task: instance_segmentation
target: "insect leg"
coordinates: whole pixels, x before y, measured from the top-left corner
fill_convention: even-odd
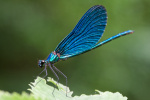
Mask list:
[[[58,76],[54,70],[51,66],[50,62],[48,65],[49,67],[52,71],[56,77],[57,78],[57,82],[54,89],[52,93],[54,97],[54,92],[57,85],[59,81],[59,77]]]
[[[45,67],[44,69],[37,77],[41,75],[43,72],[47,70]]]
[[[34,86],[35,86],[43,79],[48,75],[47,70],[47,64],[45,64],[45,68],[44,69],[39,75],[45,71],[45,73],[46,73],[44,77],[41,77],[43,78],[39,80]]]
[[[62,75],[63,75],[63,76],[66,80],[66,97],[67,95],[67,76],[64,74],[58,69],[53,65],[55,64],[52,64],[52,67],[58,72]]]

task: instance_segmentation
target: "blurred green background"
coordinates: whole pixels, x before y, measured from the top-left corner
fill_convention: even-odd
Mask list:
[[[84,13],[91,7],[95,5],[103,5],[106,7],[108,15],[108,23],[104,34],[101,41],[119,33],[130,29],[135,31],[134,34],[122,37],[107,44],[94,50],[87,53],[55,64],[62,72],[68,76],[68,85],[73,92],[74,90],[74,95],[80,95],[81,93],[90,94],[94,94],[96,88],[101,91],[106,91],[119,92],[128,97],[128,100],[148,100],[150,93],[150,38],[149,40],[150,34],[149,35],[150,27],[150,9],[149,11],[150,4],[150,0],[80,0],[23,0],[1,0],[0,3],[0,56],[0,90],[12,92],[17,91],[15,92],[27,91],[28,85],[29,83],[34,81],[35,77],[44,69],[38,68],[37,61],[40,59],[45,59],[55,48],[58,44],[64,37],[70,33]],[[65,84],[65,79],[60,75],[60,82]],[[55,77],[48,68],[48,76]],[[43,76],[44,74],[40,75]]]

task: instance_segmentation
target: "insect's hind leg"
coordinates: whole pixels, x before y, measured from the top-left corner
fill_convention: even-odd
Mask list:
[[[66,80],[66,97],[67,95],[67,76],[61,72],[61,71],[54,66],[54,64],[52,64],[52,67],[58,72],[63,75],[63,76]]]

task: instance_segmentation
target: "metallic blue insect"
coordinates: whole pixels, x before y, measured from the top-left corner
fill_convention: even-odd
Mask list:
[[[128,34],[133,33],[132,29],[118,34],[107,39],[99,43],[98,42],[102,36],[105,30],[105,28],[107,24],[107,14],[106,10],[103,6],[99,5],[97,5],[92,7],[83,15],[83,16],[75,27],[70,34],[67,35],[58,45],[55,50],[51,53],[50,54],[46,60],[39,60],[38,64],[40,68],[41,67],[45,67],[43,71],[41,73],[44,71],[46,72],[45,78],[48,75],[47,70],[47,66],[50,68],[57,78],[57,83],[59,80],[59,78],[55,71],[56,71],[63,75],[66,79],[66,86],[67,84],[67,77],[58,69],[53,64],[61,60],[65,60],[68,58],[70,58],[86,52],[96,48],[117,38]]]

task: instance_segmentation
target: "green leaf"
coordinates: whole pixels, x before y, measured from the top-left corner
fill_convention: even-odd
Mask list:
[[[31,94],[28,94],[24,92],[21,93],[23,94],[19,94],[15,92],[14,93],[10,93],[2,91],[0,91],[0,100],[127,100],[127,97],[123,97],[119,92],[114,93],[106,91],[107,92],[102,92],[98,90],[94,90],[98,93],[97,94],[91,95],[87,95],[83,94],[80,96],[74,96],[74,97],[72,96],[73,92],[69,90],[69,88],[59,83],[59,84],[51,78],[48,78],[48,83],[50,83],[54,84],[57,88],[56,88],[51,85],[46,84],[46,80],[39,77],[35,80],[36,81],[29,84],[31,88],[32,89],[27,89],[31,91]],[[66,89],[67,91],[67,97],[66,94]]]
[[[28,85],[32,86],[30,87],[32,88],[27,90],[30,90],[32,92],[35,98],[39,98],[39,97],[43,99],[41,100],[56,100],[54,99],[59,100],[72,100],[72,97],[71,96],[73,92],[72,93],[67,86],[67,89],[65,85],[64,87],[63,85],[59,83],[60,84],[56,84],[58,83],[51,78],[47,78],[49,79],[47,81],[52,83],[58,87],[58,89],[55,89],[57,88],[51,86],[47,84],[46,85],[46,80],[39,77],[32,83]],[[68,90],[67,93],[67,97],[66,94],[66,89]]]
[[[0,91],[0,100],[43,100],[39,98],[40,99],[35,99],[33,95],[30,95],[24,92],[21,93],[23,94],[19,94],[15,92],[13,93],[12,94],[4,91]]]
[[[59,83],[59,84],[51,78],[48,78],[47,82],[52,83],[58,87],[54,89],[54,87],[47,84],[46,85],[46,80],[39,77],[35,80],[36,81],[30,84],[31,88],[32,89],[28,89],[34,94],[32,95],[36,98],[41,98],[43,100],[127,100],[127,97],[123,97],[119,92],[114,93],[106,91],[107,92],[102,92],[98,90],[94,90],[98,93],[97,94],[91,95],[87,95],[83,94],[80,96],[76,96],[72,97],[73,92],[69,90],[69,88]],[[66,94],[66,88],[67,90],[67,97]]]

